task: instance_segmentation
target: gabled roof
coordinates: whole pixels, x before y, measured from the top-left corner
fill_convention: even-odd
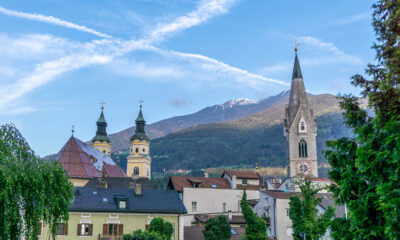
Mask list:
[[[225,170],[222,176],[224,176],[224,174],[229,174],[227,175],[231,177],[235,176],[240,179],[260,179],[261,177],[257,172],[245,170]]]
[[[172,189],[177,191],[182,192],[183,188],[194,188],[193,183],[198,183],[200,184],[199,188],[204,188],[225,189],[229,189],[232,187],[231,186],[227,179],[219,178],[211,178],[195,177],[173,176],[171,176],[169,181],[169,185]]]
[[[101,188],[80,187],[76,187],[74,193],[74,203],[69,208],[70,211],[101,212],[119,212],[142,213],[161,213],[182,214],[187,212],[179,196],[176,191],[170,191],[146,189],[142,189],[142,195],[135,195],[135,190],[131,189]],[[119,199],[127,199],[127,208],[123,209],[119,209],[117,201]]]
[[[125,175],[115,169],[119,168],[111,158],[107,155],[99,151],[90,145],[72,136],[55,157],[55,160],[60,162],[63,167],[68,173],[69,177],[74,178],[91,178],[100,177],[103,170],[103,165],[114,166],[116,167],[106,167],[104,170],[108,173],[109,177],[120,177]]]

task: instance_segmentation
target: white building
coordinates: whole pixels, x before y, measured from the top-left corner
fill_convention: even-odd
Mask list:
[[[242,197],[244,188],[246,188],[247,198],[249,200],[259,200],[259,194],[260,184],[261,177],[256,173],[248,171],[225,171],[221,178],[190,177],[176,176],[172,176],[169,181],[169,188],[178,191],[179,194],[187,210],[187,214],[185,215],[184,226],[191,226],[195,221],[195,215],[218,215],[230,212],[234,215],[240,215],[240,201]],[[256,175],[259,179],[254,179]]]

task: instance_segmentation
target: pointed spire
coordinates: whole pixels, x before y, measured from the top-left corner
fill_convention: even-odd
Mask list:
[[[292,79],[299,78],[303,78],[299,62],[297,54],[297,46],[295,49],[295,58],[293,70]]]
[[[288,110],[288,125],[290,126],[299,108],[299,107],[302,102],[306,103],[308,105],[307,101],[307,97],[302,75],[298,58],[297,52],[297,48],[298,44],[296,44],[295,51],[295,58],[293,70],[292,81],[290,95]]]
[[[139,105],[140,108],[138,116],[135,122],[136,122],[136,126],[135,133],[131,138],[130,140],[132,141],[136,139],[141,140],[141,141],[144,140],[149,141],[149,139],[147,135],[146,136],[144,128],[145,126],[145,121],[143,117],[142,110],[142,104]],[[140,101],[141,103],[144,101]]]
[[[106,127],[107,129],[107,122],[105,121],[104,112],[103,114],[104,106],[105,102],[101,102],[101,113],[99,118],[96,123],[97,127],[96,135],[92,140],[92,142],[98,141],[103,142],[110,142],[110,141],[107,136]]]

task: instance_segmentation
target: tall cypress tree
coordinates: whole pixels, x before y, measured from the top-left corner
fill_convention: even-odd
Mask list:
[[[354,129],[355,138],[343,138],[327,143],[332,150],[326,152],[326,156],[331,166],[330,177],[338,185],[333,185],[331,190],[340,203],[346,203],[349,210],[350,227],[349,231],[355,239],[400,239],[400,87],[400,48],[399,44],[400,26],[400,1],[386,0],[381,0],[374,4],[373,23],[377,38],[373,47],[376,51],[377,63],[368,65],[366,73],[370,79],[361,75],[352,76],[352,84],[362,89],[362,95],[369,99],[369,107],[375,111],[375,116],[368,116],[367,112],[361,108],[356,97],[349,95],[340,96],[341,106],[345,111],[344,116],[347,125]]]

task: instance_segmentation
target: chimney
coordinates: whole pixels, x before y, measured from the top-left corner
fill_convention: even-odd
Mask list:
[[[203,176],[204,178],[208,178],[209,176],[208,171],[207,173],[204,169],[203,171]]]
[[[133,189],[131,190],[135,189],[135,182],[129,182],[129,189]]]
[[[232,212],[230,209],[228,212],[228,220],[229,222],[232,221]]]
[[[142,189],[141,184],[137,183],[135,187],[135,194],[140,196],[141,194],[142,196]]]
[[[102,188],[107,188],[107,182],[103,179],[99,179],[99,187]]]

